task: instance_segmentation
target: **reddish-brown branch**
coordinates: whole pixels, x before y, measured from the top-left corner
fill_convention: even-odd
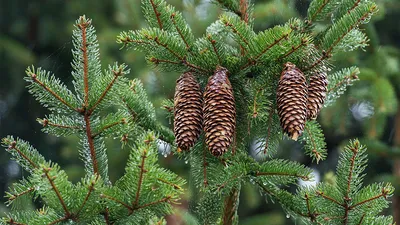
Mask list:
[[[248,10],[248,0],[240,0],[240,9],[241,15],[240,15],[242,20],[247,24],[249,19]]]
[[[349,209],[350,210],[351,210],[359,206],[369,202],[377,199],[382,197],[386,198],[386,197],[388,193],[388,191],[384,189],[383,189],[381,194],[375,196],[360,202],[356,204],[352,205],[348,207]]]
[[[249,59],[249,62],[241,67],[240,69],[243,70],[252,65],[256,64],[258,59],[263,55],[269,50],[284,39],[287,39],[291,31],[287,34],[285,34],[281,37],[277,39],[271,44],[268,46],[254,58],[253,59]]]
[[[281,172],[261,172],[257,171],[255,175],[258,176],[290,176],[294,177],[301,178],[301,179],[306,181],[309,180],[309,177],[296,174],[293,174]]]
[[[173,22],[174,26],[182,40],[185,44],[188,51],[190,48],[190,47],[187,41],[182,33],[181,29],[177,26],[175,19],[175,13],[173,13],[170,18],[171,18],[172,22]]]
[[[161,182],[171,186],[175,188],[173,189],[182,190],[183,190],[182,187],[181,187],[178,185],[171,182],[165,180],[161,178],[157,178],[157,180],[159,180]]]
[[[32,187],[22,192],[14,194],[11,194],[13,195],[9,197],[9,200],[12,201],[18,198],[19,197],[32,192],[36,189]]]
[[[66,106],[72,110],[78,112],[80,112],[79,109],[75,108],[68,102],[56,93],[45,84],[41,81],[38,79],[36,74],[31,74],[31,77],[34,82],[38,84],[42,87],[54,97]]]
[[[134,211],[148,207],[154,205],[165,202],[168,202],[171,198],[171,196],[168,196],[164,198],[156,201],[145,204],[140,206],[134,207],[131,213],[133,213],[133,211]]]
[[[305,194],[306,206],[307,204],[308,217],[310,218],[311,222],[315,222],[316,218],[316,214],[311,212],[310,204],[309,199],[309,198],[308,194]]]
[[[331,0],[325,0],[325,1],[318,9],[312,16],[311,14],[311,19],[310,17],[309,21],[311,24],[312,22],[315,18],[323,9],[329,2]]]
[[[117,121],[113,123],[107,125],[103,127],[97,132],[93,134],[92,135],[92,139],[96,138],[99,135],[106,130],[117,125],[121,124],[125,124],[126,122],[126,120],[124,119],[120,120],[122,121]]]
[[[212,45],[213,49],[214,52],[217,57],[218,61],[218,62],[221,66],[222,62],[222,61],[216,47],[216,41],[212,39],[212,36],[210,35],[208,35],[208,39]]]
[[[232,189],[230,193],[225,199],[224,204],[224,208],[222,218],[222,224],[225,225],[231,225],[233,224],[237,208],[237,202],[239,195],[239,189],[238,191],[235,187],[234,189]]]
[[[163,29],[163,25],[160,17],[161,16],[161,12],[160,14],[157,9],[157,5],[155,4],[153,0],[150,0],[150,2],[152,6],[154,12],[157,19],[158,24],[160,29]]]
[[[32,167],[37,168],[39,167],[29,158],[18,148],[17,149],[16,143],[17,145],[16,141],[13,141],[8,148],[8,150],[14,149],[19,155],[29,162],[29,165],[30,163]]]
[[[336,204],[340,206],[345,207],[345,205],[341,203],[340,203],[331,197],[326,195],[322,192],[321,191],[317,191],[317,195],[318,195]]]
[[[304,70],[302,72],[307,71],[313,68],[320,63],[325,59],[329,58],[333,55],[331,53],[335,46],[352,30],[359,25],[361,21],[365,20],[366,17],[376,9],[376,6],[373,6],[371,9],[360,18],[351,26],[349,27],[347,31],[340,36],[322,55],[322,56],[315,61],[312,65]]]
[[[287,57],[299,49],[304,46],[307,46],[308,44],[308,40],[304,38],[300,41],[302,42],[297,46],[292,46],[292,49],[284,55],[278,58],[280,59],[277,60],[280,60]]]
[[[106,208],[104,213],[103,216],[105,221],[107,225],[111,225],[114,223],[111,223],[110,219],[109,210],[110,209]]]
[[[356,8],[359,4],[361,0],[357,0],[354,4],[348,11],[348,13],[349,13]]]
[[[94,174],[98,174],[98,164],[95,150],[93,137],[90,124],[90,117],[86,112],[84,116],[84,117],[86,128],[86,133],[88,141],[91,157],[91,158],[93,165],[93,170]]]
[[[88,111],[88,112],[91,116],[92,113],[95,109],[101,102],[110,90],[114,84],[118,77],[122,75],[122,70],[118,71],[113,71],[114,75],[114,76],[112,80],[108,85],[99,98],[95,103]]]
[[[158,45],[163,47],[169,52],[173,55],[180,60],[183,60],[184,58],[176,52],[169,47],[168,44],[164,43],[162,43],[160,42],[158,37],[154,37],[154,38],[150,36],[145,36],[149,39],[152,40]]]
[[[63,217],[58,219],[57,219],[49,223],[48,225],[53,225],[66,220],[69,218],[66,216]]]
[[[234,176],[222,184],[218,185],[217,186],[217,191],[219,191],[223,188],[228,184],[242,177],[243,176]]]
[[[343,83],[348,82],[352,79],[358,79],[358,75],[357,77],[356,72],[352,72],[350,75],[343,77],[343,79],[333,87],[328,90],[328,94],[329,93],[340,87]]]
[[[314,153],[317,161],[317,164],[321,158],[321,156],[319,152],[317,150],[316,141],[315,143],[314,136],[313,137],[312,133],[305,125],[305,129],[307,133],[310,138],[313,148],[312,152]]]
[[[28,224],[21,223],[14,221],[11,217],[7,222],[8,224],[13,225],[26,225]]]
[[[147,157],[147,149],[145,149],[142,154],[141,159],[141,164],[139,166],[140,170],[138,183],[137,186],[136,195],[135,199],[132,203],[132,204],[134,208],[138,205],[139,201],[140,194],[141,188],[143,181],[144,172],[145,173],[148,171],[144,168],[145,164],[145,161]]]
[[[42,127],[50,126],[60,128],[72,129],[81,130],[83,129],[83,127],[75,126],[64,125],[60,124],[56,124],[51,122],[47,119],[43,119],[42,121],[38,121],[44,126]]]
[[[358,225],[361,225],[362,224],[365,217],[365,213],[364,213],[359,222]]]
[[[94,187],[96,183],[98,178],[99,178],[99,175],[97,175],[95,180],[93,180],[88,188],[88,192],[85,198],[76,214],[76,217],[78,217],[81,211],[84,207],[93,191],[94,191]]]
[[[65,217],[70,218],[71,216],[71,214],[68,209],[57,187],[55,186],[54,179],[56,179],[56,177],[50,177],[49,172],[50,172],[52,168],[43,168],[44,175],[45,175],[49,182],[52,187],[52,188],[56,195],[65,212]]]
[[[233,33],[239,34],[238,35],[243,42],[248,46],[249,46],[249,42],[247,40],[233,25],[234,24],[232,24],[227,21],[225,22],[225,26],[229,26],[232,29]],[[244,48],[244,46],[240,46],[243,48]]]
[[[173,60],[160,59],[153,57],[148,60],[151,62],[152,62],[157,65],[157,64],[162,63],[166,63],[178,65],[182,64],[182,62],[172,61]]]
[[[189,67],[200,71],[204,73],[210,73],[213,71],[209,71],[196,65],[189,63],[191,62],[186,61],[186,59],[183,59],[182,62],[183,64]]]
[[[81,28],[82,42],[82,46],[81,50],[83,55],[83,69],[84,89],[84,105],[87,110],[89,99],[89,95],[88,70],[88,53],[87,44],[88,46],[87,39],[87,30],[86,30],[89,23],[87,22],[83,22],[83,18],[80,24],[79,25],[80,30]]]
[[[133,210],[133,208],[131,206],[124,202],[111,196],[106,195],[104,194],[100,194],[100,195],[101,198],[105,198],[120,204],[129,210],[130,214]]]

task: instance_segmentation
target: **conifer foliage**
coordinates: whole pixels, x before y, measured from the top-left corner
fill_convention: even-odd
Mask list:
[[[177,11],[164,0],[142,0],[142,7],[149,26],[139,30],[122,32],[117,39],[121,46],[144,52],[148,63],[159,70],[181,72],[190,70],[197,79],[204,92],[204,134],[188,152],[176,153],[191,163],[191,172],[196,189],[201,193],[195,213],[200,224],[238,224],[237,211],[241,186],[248,182],[260,188],[261,192],[267,196],[276,199],[288,210],[296,209],[295,195],[285,192],[281,188],[286,185],[294,184],[299,180],[312,180],[312,171],[298,163],[280,159],[269,159],[276,150],[285,132],[292,139],[302,142],[306,153],[318,162],[326,158],[326,145],[321,127],[315,119],[324,103],[331,105],[350,83],[342,71],[335,72],[331,80],[332,58],[340,52],[350,51],[366,45],[368,39],[359,27],[368,22],[371,16],[377,12],[377,5],[371,0],[362,1],[354,0],[311,0],[306,19],[294,18],[283,24],[258,32],[253,29],[253,3],[248,0],[219,0],[214,2],[224,10],[217,20],[208,27],[202,37],[195,38],[181,13]],[[361,215],[368,212],[365,207],[357,207],[364,202],[386,202],[375,209],[379,211],[387,205],[386,197],[390,196],[391,190],[385,188],[385,194],[370,198],[375,192],[367,188],[368,194],[362,194],[357,202],[350,206],[352,202],[338,203],[346,208],[348,215],[340,214],[328,217],[350,225],[350,214],[356,211]],[[347,170],[347,174],[338,171],[338,180],[347,179],[349,174],[357,174],[366,162],[362,160],[353,160],[351,166],[341,166],[348,162],[342,159],[339,171]],[[262,143],[255,153],[262,156],[265,160],[257,161],[248,154],[254,142]],[[348,189],[355,192],[361,188],[362,175],[351,177],[348,183],[357,182]],[[316,219],[308,216],[308,223],[331,224],[329,220]],[[359,220],[360,224],[377,219],[374,214],[365,214],[365,220]],[[293,65],[280,80],[280,75],[285,68],[284,64]],[[326,185],[326,192],[336,192],[336,187]],[[318,22],[326,30],[313,29]],[[307,210],[307,204],[299,206],[302,210]],[[307,213],[302,211],[300,215],[314,215]],[[306,120],[308,109],[312,110]],[[214,69],[225,68],[223,72]],[[330,210],[324,206],[324,212]],[[383,218],[386,222],[392,218]]]
[[[28,89],[40,103],[50,110],[51,114],[38,120],[43,126],[44,132],[58,136],[76,135],[81,139],[77,144],[80,155],[85,165],[85,176],[82,181],[75,184],[69,181],[67,175],[56,163],[48,161],[33,147],[26,141],[9,136],[2,139],[2,144],[12,156],[30,175],[14,185],[7,194],[9,205],[16,205],[20,198],[28,197],[42,200],[44,204],[42,209],[27,211],[15,210],[2,219],[1,224],[38,225],[55,224],[145,224],[154,221],[162,222],[162,217],[172,212],[171,204],[178,200],[185,182],[175,174],[159,167],[157,163],[158,156],[157,139],[169,141],[173,140],[172,132],[156,122],[154,108],[147,97],[139,80],[129,80],[123,76],[130,72],[126,65],[114,64],[102,73],[100,66],[99,51],[95,31],[90,19],[82,16],[76,22],[73,34],[73,79],[74,92],[67,89],[66,85],[49,72],[39,68],[29,67],[26,71],[27,76],[25,80],[29,83]],[[116,137],[131,151],[124,175],[113,185],[108,178],[107,156],[104,141],[108,137]],[[105,109],[110,107],[115,108],[115,112],[104,115]]]

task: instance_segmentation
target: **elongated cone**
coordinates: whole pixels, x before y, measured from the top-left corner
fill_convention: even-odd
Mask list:
[[[293,63],[287,62],[283,71],[282,71],[280,79],[278,84],[277,97],[278,114],[280,119],[280,123],[285,133],[287,133],[289,137],[296,141],[302,133],[305,125],[307,112],[307,83],[304,75]]]
[[[203,105],[202,98],[202,94],[198,83],[192,73],[193,72],[184,72],[177,81],[176,84],[174,99],[174,131],[176,143],[179,148],[183,150],[189,150],[195,143],[199,137],[202,129],[202,109]]]
[[[325,71],[321,71],[323,72],[318,72],[310,78],[310,82],[308,86],[308,91],[307,112],[307,120],[316,119],[325,101],[326,97],[328,81],[327,79],[327,75]]]
[[[233,140],[235,131],[236,121],[236,112],[234,96],[232,87],[228,77],[228,69],[218,66],[213,76],[209,78],[204,94],[204,106],[203,110],[204,114],[204,122],[205,140],[209,150],[214,156],[220,156],[227,151]]]

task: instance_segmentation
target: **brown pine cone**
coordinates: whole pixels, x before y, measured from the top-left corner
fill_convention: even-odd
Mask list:
[[[316,119],[325,101],[326,97],[328,81],[327,79],[327,75],[325,71],[321,71],[323,72],[318,72],[310,78],[310,83],[308,87],[308,91],[307,112],[307,120]]]
[[[204,94],[204,106],[203,110],[204,114],[204,122],[205,140],[209,150],[214,156],[220,156],[227,151],[233,140],[235,131],[236,121],[236,112],[234,96],[232,87],[228,77],[228,69],[218,66],[213,76],[209,78]]]
[[[279,80],[277,94],[277,101],[278,113],[280,120],[281,126],[291,139],[296,140],[303,132],[306,120],[307,110],[307,83],[304,75],[293,63],[287,62]]]
[[[192,73],[190,71],[182,74],[177,81],[176,84],[174,99],[174,128],[175,140],[178,147],[183,150],[189,150],[195,143],[199,137],[202,129],[202,124],[203,120],[202,113],[202,94],[198,83]]]

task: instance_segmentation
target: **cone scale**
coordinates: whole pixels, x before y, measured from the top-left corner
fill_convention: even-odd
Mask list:
[[[228,69],[221,67],[217,67],[213,76],[209,78],[204,94],[204,109],[203,107],[205,139],[206,143],[211,154],[218,157],[226,152],[233,141],[236,124],[236,112],[235,103],[232,86],[228,78]]]
[[[278,84],[277,95],[277,100],[278,114],[280,119],[280,123],[282,128],[287,135],[293,140],[297,140],[302,133],[305,125],[307,113],[307,83],[304,74],[292,63],[289,62],[284,65],[285,67],[281,74],[280,79]]]
[[[179,78],[176,83],[175,93],[174,98],[174,128],[175,140],[178,147],[179,148],[186,151],[190,149],[195,144],[198,139],[202,129],[203,116],[202,115],[202,94],[198,83],[192,73],[193,72],[184,72]]]

